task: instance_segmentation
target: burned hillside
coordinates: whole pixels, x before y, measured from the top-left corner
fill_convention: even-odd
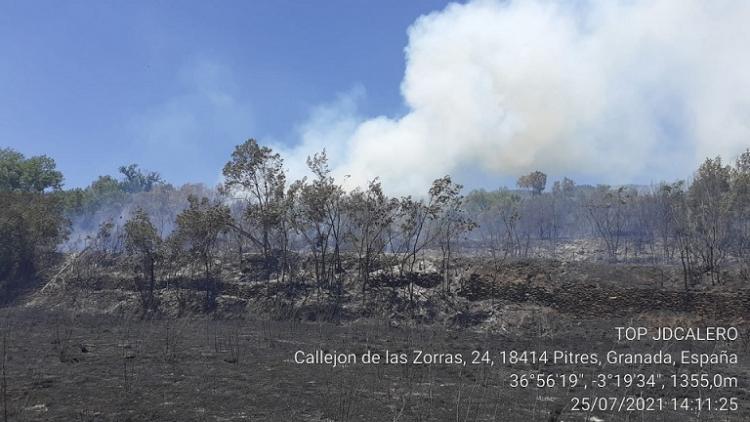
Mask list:
[[[745,290],[750,284],[750,151],[744,154],[732,165],[724,165],[720,158],[705,160],[691,182],[664,183],[650,187],[579,186],[567,177],[547,187],[547,175],[539,171],[519,178],[518,188],[462,193],[463,187],[448,176],[437,179],[421,197],[389,197],[376,178],[366,187],[346,191],[332,176],[325,150],[306,160],[312,177],[288,182],[281,155],[251,139],[237,147],[223,170],[224,183],[214,189],[192,186],[172,187],[155,172],[144,172],[134,165],[120,167],[121,179],[103,175],[86,189],[62,190],[62,177],[49,157],[26,157],[11,150],[3,150],[3,206],[2,232],[4,237],[0,277],[6,300],[23,293],[34,302],[53,291],[107,292],[136,295],[145,316],[183,295],[174,292],[201,292],[201,311],[212,313],[221,297],[269,296],[274,301],[281,293],[306,298],[312,294],[328,298],[325,306],[338,306],[347,301],[360,302],[360,311],[388,291],[397,308],[403,302],[418,315],[420,294],[434,290],[455,301],[464,291],[469,298],[488,299],[494,290],[517,284],[563,293],[579,287],[595,290],[613,288],[719,293]]]

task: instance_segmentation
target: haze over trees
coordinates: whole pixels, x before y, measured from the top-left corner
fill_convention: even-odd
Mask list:
[[[535,171],[531,173],[520,177],[517,182],[518,187],[530,189],[534,195],[538,195],[542,193],[546,187],[547,179],[547,175],[544,173],[539,171]]]
[[[188,199],[189,206],[177,216],[177,227],[173,235],[171,245],[186,253],[191,263],[202,270],[202,281],[204,286],[205,298],[204,308],[210,309],[215,292],[215,278],[216,274],[215,259],[218,249],[220,235],[227,231],[231,219],[229,209],[226,205],[210,201],[207,197],[199,198],[191,195]]]
[[[156,228],[152,223],[146,213],[142,208],[138,208],[130,219],[125,223],[124,228],[125,247],[128,255],[135,258],[135,263],[136,272],[141,272],[142,274],[136,277],[136,283],[138,290],[145,293],[143,297],[144,307],[149,308],[153,307],[154,293],[156,285],[156,267],[160,257],[160,249],[162,240],[158,234]]]
[[[235,193],[239,199],[244,201],[244,213],[241,217],[250,229],[240,231],[241,235],[246,237],[261,250],[266,263],[269,263],[274,249],[282,249],[286,239],[285,198],[285,188],[286,180],[283,168],[283,161],[278,153],[274,153],[270,148],[258,144],[253,138],[236,147],[231,159],[222,170],[226,181],[222,187],[223,192],[230,194]]]
[[[192,184],[177,188],[167,183],[156,172],[142,171],[136,164],[119,167],[120,177],[101,176],[85,189],[62,190],[63,177],[50,157],[27,157],[8,149],[0,150],[0,279],[3,290],[26,286],[67,249],[83,253],[92,249],[111,257],[125,256],[131,264],[132,278],[146,308],[157,306],[154,291],[190,280],[201,282],[206,309],[210,309],[221,283],[223,263],[231,260],[248,278],[292,286],[305,285],[340,296],[348,286],[357,286],[364,304],[370,288],[387,276],[400,280],[413,304],[415,283],[423,283],[426,272],[436,274],[448,294],[461,282],[460,258],[469,255],[482,258],[498,271],[507,260],[537,257],[554,258],[570,244],[581,240],[600,247],[599,259],[609,262],[647,263],[679,267],[686,290],[700,283],[715,286],[724,284],[727,268],[737,269],[750,282],[750,149],[729,166],[718,157],[708,159],[696,170],[693,180],[642,186],[577,185],[567,177],[556,181],[547,189],[548,176],[539,170],[518,178],[519,191],[503,188],[494,191],[476,190],[463,195],[463,187],[448,176],[437,178],[422,196],[389,197],[377,179],[348,193],[332,175],[325,150],[307,159],[310,176],[288,183],[281,155],[251,139],[237,147],[223,169],[224,182],[215,189]],[[66,242],[71,229],[78,243]]]

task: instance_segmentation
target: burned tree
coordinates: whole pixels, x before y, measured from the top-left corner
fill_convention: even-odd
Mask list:
[[[612,259],[616,259],[625,233],[628,216],[626,208],[633,194],[624,187],[613,189],[605,185],[599,185],[585,204],[588,217],[593,227],[595,232],[602,240],[605,244],[608,256]]]
[[[438,243],[442,254],[441,267],[446,291],[450,288],[450,275],[452,256],[460,238],[463,234],[472,230],[476,227],[476,223],[468,216],[463,207],[463,197],[460,193],[464,186],[454,183],[448,175],[435,181],[430,190],[430,196],[434,198],[438,214]]]
[[[161,239],[159,236],[156,228],[152,223],[148,215],[142,208],[138,208],[132,217],[124,225],[125,248],[129,256],[136,260],[136,270],[142,274],[136,277],[136,287],[140,293],[141,291],[144,308],[151,309],[154,305],[154,293],[156,282],[156,268],[160,255]]]
[[[272,259],[274,246],[280,246],[279,239],[283,239],[286,235],[283,220],[287,203],[285,199],[285,187],[286,179],[283,169],[283,161],[278,153],[274,153],[272,149],[258,144],[256,140],[250,139],[244,143],[236,147],[231,160],[224,166],[223,173],[225,180],[223,187],[224,192],[233,194],[237,198],[243,200],[246,206],[244,218],[248,223],[250,229],[244,230],[237,226],[234,227],[260,249],[263,256],[264,269],[269,277],[272,267]]]
[[[292,222],[296,232],[302,236],[307,244],[313,256],[315,279],[318,285],[330,286],[331,282],[337,279],[336,275],[341,272],[342,212],[342,202],[345,195],[343,189],[337,184],[332,176],[325,151],[307,158],[307,165],[316,177],[310,183],[305,179],[295,182],[290,188],[288,196],[293,199],[292,210]]]
[[[424,249],[434,246],[438,243],[447,247],[446,252],[450,252],[450,242],[445,243],[449,228],[446,224],[451,224],[446,220],[441,220],[441,217],[446,217],[450,207],[460,206],[462,198],[458,196],[460,185],[453,184],[449,176],[434,180],[428,193],[427,201],[420,199],[416,200],[409,196],[402,198],[399,202],[399,224],[400,242],[397,250],[401,256],[399,268],[400,275],[406,275],[409,280],[409,293],[410,303],[414,304],[414,268],[419,255]]]
[[[731,184],[732,240],[731,242],[733,254],[739,259],[742,267],[742,276],[746,281],[750,281],[750,150],[746,150],[737,160],[731,175]]]
[[[705,270],[709,274],[712,284],[721,284],[721,266],[726,257],[729,237],[730,197],[730,188],[731,168],[722,164],[721,159],[718,157],[714,159],[708,159],[700,166],[688,191],[688,204],[690,211],[691,223],[695,234],[696,248]]]
[[[210,309],[215,295],[215,287],[213,271],[219,236],[226,231],[231,223],[231,215],[228,207],[219,203],[211,203],[207,197],[200,199],[190,195],[188,208],[177,216],[177,228],[173,235],[177,244],[190,255],[194,262],[202,266],[205,297],[205,309]]]
[[[517,184],[519,188],[527,189],[531,189],[533,195],[540,195],[544,190],[546,186],[547,180],[547,175],[544,173],[539,171],[535,171],[529,174],[519,177]]]
[[[377,264],[383,253],[387,244],[386,233],[394,218],[393,214],[398,205],[397,201],[390,199],[384,194],[380,182],[376,179],[369,183],[368,187],[365,191],[358,189],[354,191],[347,197],[344,207],[347,219],[347,228],[346,235],[354,250],[356,257],[359,279],[362,289],[362,300],[364,305],[366,299],[366,294],[370,278],[370,273],[376,269]]]

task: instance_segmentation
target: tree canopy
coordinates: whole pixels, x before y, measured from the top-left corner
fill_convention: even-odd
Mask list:
[[[17,192],[40,193],[49,189],[54,190],[60,190],[63,182],[63,177],[62,173],[56,170],[56,165],[54,160],[44,155],[27,158],[22,154],[11,149],[0,149],[0,191],[7,192]]]

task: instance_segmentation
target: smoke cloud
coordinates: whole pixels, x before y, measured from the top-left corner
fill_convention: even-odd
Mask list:
[[[688,176],[696,164],[709,155],[733,158],[750,144],[750,2],[739,0],[559,1],[505,1],[477,0],[464,5],[452,4],[445,9],[419,18],[408,30],[409,42],[405,49],[406,67],[400,90],[409,112],[397,118],[384,117],[364,118],[357,114],[356,103],[364,94],[360,88],[315,111],[311,120],[300,127],[301,143],[287,152],[287,162],[303,162],[306,155],[326,147],[338,176],[349,175],[349,185],[361,185],[379,175],[388,190],[395,193],[424,192],[432,179],[448,173],[458,175],[479,170],[489,177],[515,176],[537,169],[556,175],[583,175],[597,181],[615,183],[644,182]]]

